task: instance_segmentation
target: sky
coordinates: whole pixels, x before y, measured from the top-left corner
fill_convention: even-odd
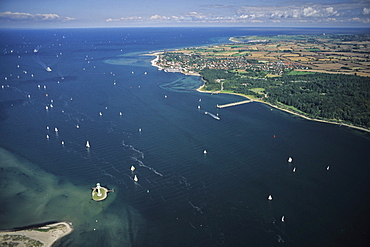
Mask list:
[[[201,26],[286,27],[370,27],[370,0],[309,0],[305,1],[283,0],[0,0],[0,28],[55,28],[106,27],[144,27]]]

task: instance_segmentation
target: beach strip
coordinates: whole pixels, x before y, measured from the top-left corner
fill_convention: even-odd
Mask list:
[[[36,246],[49,247],[53,245],[56,241],[69,234],[73,231],[73,227],[72,227],[71,223],[65,222],[57,222],[59,223],[48,224],[44,226],[23,230],[15,231],[17,230],[9,231],[0,231],[0,246]]]

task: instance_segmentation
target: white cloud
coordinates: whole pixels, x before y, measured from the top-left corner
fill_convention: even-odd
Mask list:
[[[277,6],[248,6],[214,5],[204,5],[202,9],[202,13],[194,11],[174,16],[154,14],[147,17],[124,17],[116,19],[110,18],[105,21],[109,22],[114,21],[131,22],[135,22],[139,21],[145,23],[155,22],[156,23],[216,23],[222,24],[229,23],[238,23],[242,24],[255,23],[298,23],[298,22],[322,25],[321,22],[330,25],[337,23],[360,21],[366,23],[363,15],[370,14],[370,8],[364,7],[368,5],[360,4],[324,4],[302,5],[293,2],[289,5]],[[221,13],[220,9],[225,9]],[[215,8],[218,11],[214,12]]]
[[[170,20],[171,18],[171,17],[156,15],[151,16],[149,19],[152,20]]]
[[[313,8],[311,7],[306,7],[308,8],[304,8],[303,11],[303,16],[308,17],[317,17],[319,12]]]
[[[67,17],[60,17],[59,15],[55,14],[35,14],[16,12],[12,12],[8,11],[6,12],[0,12],[0,20],[17,21],[44,21],[48,22],[59,21],[68,21],[75,20],[75,18]]]
[[[109,18],[104,21],[108,22],[117,22],[132,21],[139,21],[143,19],[142,17],[138,17],[135,16],[131,17],[123,17],[115,19]]]

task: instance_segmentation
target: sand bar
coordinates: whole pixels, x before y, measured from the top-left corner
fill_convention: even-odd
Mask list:
[[[49,247],[53,245],[57,240],[69,234],[74,230],[70,223],[66,222],[57,222],[59,223],[48,224],[44,226],[29,229],[25,230],[14,231],[0,231],[0,246],[16,246],[20,247],[25,246],[34,246]]]

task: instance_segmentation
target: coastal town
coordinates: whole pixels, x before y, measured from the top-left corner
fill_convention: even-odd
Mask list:
[[[285,35],[266,37],[234,37],[230,38],[231,44],[218,45],[214,45],[203,47],[194,47],[171,51],[165,51],[159,54],[156,65],[163,68],[169,72],[197,73],[205,68],[213,69],[265,71],[267,75],[280,75],[291,70],[312,72],[354,74],[362,76],[370,76],[370,37],[366,35],[357,36],[343,35],[331,35],[323,34],[314,36],[306,35],[295,35],[291,36]]]
[[[164,68],[168,72],[178,72],[191,74],[195,74],[199,71],[206,68],[214,69],[237,70],[246,70],[265,71],[274,75],[281,75],[284,71],[298,69],[308,69],[308,67],[299,64],[295,62],[285,61],[271,61],[259,62],[256,60],[252,60],[247,56],[218,56],[216,55],[211,57],[204,54],[190,53],[186,52],[189,50],[180,50],[182,51],[167,52],[160,56],[157,65]]]

